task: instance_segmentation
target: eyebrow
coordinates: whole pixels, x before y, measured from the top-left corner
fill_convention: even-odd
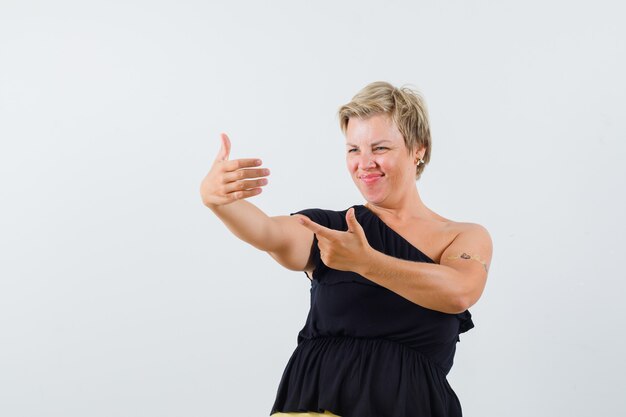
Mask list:
[[[382,143],[387,142],[392,142],[389,140],[381,140],[372,143],[371,146],[375,146]],[[346,146],[355,147],[357,147],[358,146],[353,144],[347,143],[346,142]]]

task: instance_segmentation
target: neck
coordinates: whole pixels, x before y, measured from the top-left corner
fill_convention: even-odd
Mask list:
[[[422,201],[416,188],[415,191],[394,201],[385,201],[378,203],[366,202],[365,206],[380,217],[387,217],[397,221],[401,222],[417,218],[424,219],[431,218],[433,213]]]

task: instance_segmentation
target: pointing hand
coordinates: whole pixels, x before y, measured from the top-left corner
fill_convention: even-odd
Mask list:
[[[354,212],[354,208],[350,208],[346,214],[346,219],[349,230],[345,232],[327,228],[315,222],[304,216],[299,216],[298,219],[303,225],[316,234],[321,258],[325,265],[334,269],[346,271],[351,271],[359,273],[367,260],[370,253],[374,250],[369,244],[364,231],[362,227],[357,220]]]

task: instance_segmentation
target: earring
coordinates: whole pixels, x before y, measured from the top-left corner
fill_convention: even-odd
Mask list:
[[[422,164],[424,164],[424,161],[421,157],[420,159],[415,161],[416,165],[417,164],[416,166],[420,166],[420,162]]]

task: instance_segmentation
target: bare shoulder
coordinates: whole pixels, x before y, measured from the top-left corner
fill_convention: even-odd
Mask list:
[[[488,230],[482,225],[477,223],[467,222],[455,222],[455,226],[457,227],[460,232],[464,232],[479,235],[485,235],[489,236]]]
[[[487,244],[491,247],[492,245],[492,241],[491,236],[487,228],[482,225],[477,223],[448,221],[445,227],[448,231],[448,233],[455,235],[455,240],[461,238],[466,241],[474,241],[478,243]]]
[[[460,233],[462,232],[467,233],[489,235],[488,230],[483,226],[477,223],[456,221],[452,220],[439,216],[438,216],[437,220],[442,223],[443,226],[447,231]]]

